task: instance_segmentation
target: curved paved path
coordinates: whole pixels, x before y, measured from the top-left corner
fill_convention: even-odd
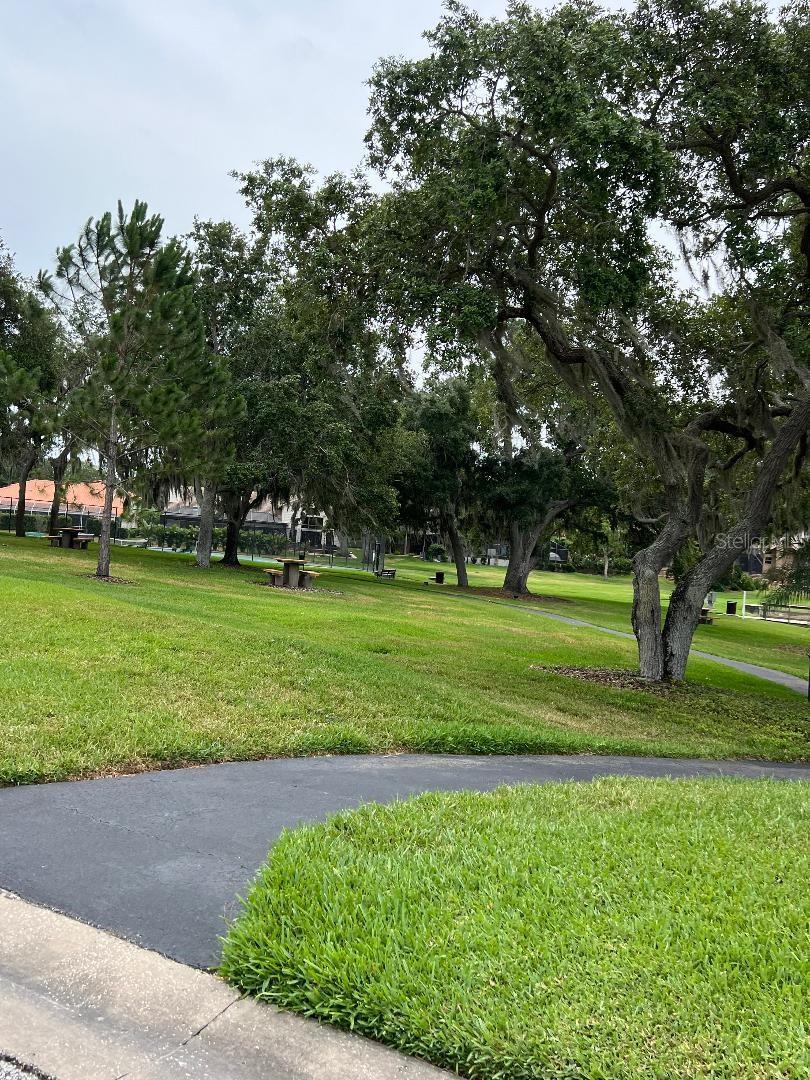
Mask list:
[[[733,659],[692,648],[689,655],[716,662],[752,676],[787,688],[808,696],[808,680],[778,670]],[[600,631],[605,634],[635,641],[635,637],[632,633],[602,626],[591,622],[525,604],[519,606],[506,600],[495,600],[464,595],[463,599],[476,599],[509,607],[533,616],[549,619],[577,627]]]
[[[243,892],[282,829],[369,801],[390,801],[423,791],[469,789],[485,791],[505,783],[587,780],[606,775],[625,774],[650,777],[699,777],[716,775],[810,780],[810,767],[761,763],[590,756],[482,757],[406,755],[280,759],[216,765],[78,782],[0,789],[0,887],[105,929],[198,968],[212,966],[218,960],[218,938],[225,930],[225,918],[237,912],[236,896]]]

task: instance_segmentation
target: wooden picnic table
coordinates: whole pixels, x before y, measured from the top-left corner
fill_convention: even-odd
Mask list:
[[[300,558],[288,557],[277,559],[282,564],[283,572],[282,583],[283,587],[295,589],[299,587],[299,581],[301,572],[305,565],[305,560]]]
[[[80,547],[81,548],[86,548],[89,541],[95,537],[92,534],[88,533],[80,526],[61,526],[57,535],[47,537],[53,546],[58,546],[68,548]]]

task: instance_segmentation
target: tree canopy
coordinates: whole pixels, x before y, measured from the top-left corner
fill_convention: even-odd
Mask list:
[[[486,20],[455,2],[428,38],[432,52],[424,60],[383,60],[372,79],[370,157],[392,188],[377,208],[375,253],[392,317],[423,330],[439,352],[465,341],[497,355],[518,325],[535,339],[558,379],[583,400],[603,404],[650,475],[651,515],[662,522],[653,543],[636,557],[634,621],[645,676],[681,678],[702,599],[711,581],[770,523],[788,471],[799,477],[810,414],[806,340],[807,130],[807,33],[800,25],[805,5],[789,5],[775,20],[764,5],[672,1],[609,14],[590,4],[565,4],[546,14],[516,3],[503,20]],[[693,260],[712,260],[720,276],[721,298],[706,300],[676,287],[672,253],[660,240],[663,227],[677,229],[683,251]],[[679,584],[662,633],[658,573],[696,535],[704,555]]]
[[[202,321],[193,296],[191,263],[180,241],[162,239],[163,218],[149,214],[145,203],[136,201],[129,215],[119,202],[116,218],[109,213],[87,222],[76,243],[58,250],[55,276],[42,272],[39,277],[40,291],[50,300],[83,360],[86,375],[72,395],[72,413],[79,437],[96,449],[105,461],[105,501],[99,547],[98,577],[109,577],[111,508],[121,469],[140,458],[167,448],[176,453],[185,448],[195,451],[203,436],[200,406],[216,393],[217,370],[204,360]]]

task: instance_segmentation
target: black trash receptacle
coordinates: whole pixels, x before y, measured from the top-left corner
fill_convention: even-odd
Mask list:
[[[726,608],[726,615],[737,615],[737,601],[727,601]]]
[[[435,583],[440,584],[444,584],[445,572],[443,571],[435,571]]]

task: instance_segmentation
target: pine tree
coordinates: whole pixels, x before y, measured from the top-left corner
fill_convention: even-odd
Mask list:
[[[177,240],[162,241],[163,218],[149,214],[145,203],[137,200],[128,216],[119,201],[116,219],[109,213],[87,223],[76,244],[58,250],[55,278],[42,272],[38,279],[41,290],[53,302],[84,354],[87,376],[72,398],[75,434],[97,450],[104,467],[105,498],[101,522],[97,577],[109,579],[112,504],[122,465],[168,447],[173,454],[192,453],[202,438],[201,406],[216,392],[216,377],[205,359],[202,322],[193,295],[193,272],[188,254]]]

